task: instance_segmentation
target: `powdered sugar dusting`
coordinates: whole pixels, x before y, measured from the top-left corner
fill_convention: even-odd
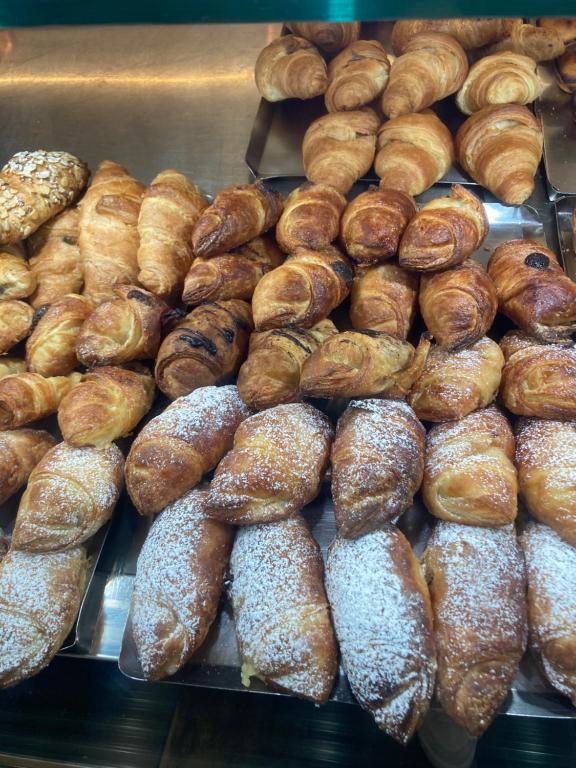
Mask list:
[[[528,469],[565,468],[573,484],[576,484],[576,423],[556,420],[545,420],[534,418],[519,419],[516,429],[517,440],[516,459],[518,465]]]

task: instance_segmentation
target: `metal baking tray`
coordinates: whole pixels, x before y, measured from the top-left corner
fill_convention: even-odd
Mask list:
[[[576,196],[572,197],[563,197],[554,202],[554,206],[560,253],[567,274],[574,280],[576,280],[576,242],[575,244],[572,223],[572,214],[576,206]]]

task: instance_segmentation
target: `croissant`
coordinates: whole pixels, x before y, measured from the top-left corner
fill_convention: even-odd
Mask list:
[[[353,327],[357,329],[368,329],[386,333],[403,340],[407,338],[416,313],[418,296],[418,275],[394,264],[386,263],[357,268],[351,292],[350,319]]]
[[[325,95],[325,101],[328,112],[356,110],[370,103],[382,93],[388,81],[390,70],[390,64],[384,48],[381,43],[376,40],[357,40],[348,46],[331,61],[328,67],[328,85]]]
[[[206,258],[229,251],[250,241],[272,228],[277,222],[283,210],[283,200],[280,194],[267,188],[262,182],[227,188],[218,194],[211,205],[202,212],[194,227],[192,235],[192,245],[195,256]]]
[[[554,253],[536,240],[510,240],[498,246],[489,260],[488,273],[495,285],[498,296],[499,311],[528,333],[544,341],[553,342],[571,339],[576,327],[576,285],[563,271]]]
[[[21,373],[26,370],[26,365],[25,361],[5,356],[0,356],[0,379],[12,374]]]
[[[538,27],[545,29],[552,29],[558,32],[562,40],[566,43],[576,40],[576,18],[560,18],[554,17],[548,18],[546,17],[537,19]]]
[[[422,337],[416,349],[409,343],[384,333],[368,330],[342,332],[328,338],[304,363],[300,384],[303,395],[313,397],[377,397],[404,398],[423,369],[430,345],[427,337]]]
[[[41,430],[22,429],[0,432],[0,504],[2,504],[22,487],[27,482],[31,472],[46,452],[55,445],[56,441],[48,432]]]
[[[406,46],[414,36],[423,32],[441,32],[450,35],[456,39],[465,50],[477,48],[499,40],[507,36],[514,19],[498,18],[453,18],[451,19],[428,19],[420,20],[414,19],[397,21],[394,25],[392,33],[392,46],[395,53],[400,56],[404,51]]]
[[[80,204],[79,244],[84,274],[84,292],[96,305],[114,296],[113,290],[116,284],[133,284],[137,282],[138,272],[137,254],[139,243],[137,222],[145,187],[133,178],[124,167],[110,161],[102,161],[99,166],[87,191]]]
[[[430,598],[419,563],[402,533],[392,525],[355,540],[336,538],[329,549],[326,568],[326,586],[345,671],[354,695],[362,707],[372,714],[378,727],[401,743],[405,745],[417,729],[428,708],[433,694],[436,666],[434,639]]]
[[[574,45],[571,45],[562,56],[557,59],[554,67],[556,83],[560,89],[566,93],[573,94],[576,90],[576,50]],[[572,112],[574,118],[574,106],[572,106]],[[574,103],[574,97],[571,102]]]
[[[153,401],[155,391],[154,378],[142,365],[130,369],[108,366],[103,366],[86,373],[81,382],[64,396],[58,408],[58,424],[64,438],[69,444],[77,447],[92,446],[99,448],[109,445],[112,441],[130,434],[149,410]]]
[[[495,286],[483,266],[479,263],[467,258],[464,262],[448,270],[423,275],[421,279],[419,298],[420,310],[426,326],[440,346],[450,350],[455,350],[472,344],[484,336],[491,327],[497,312],[498,302]]]
[[[312,182],[327,184],[346,194],[357,180],[369,171],[373,163],[376,143],[376,135],[380,122],[375,112],[369,108],[354,111],[331,113],[314,120],[306,131],[303,142],[303,160],[306,177]]]
[[[92,302],[85,296],[70,294],[54,301],[40,318],[26,343],[26,362],[27,370],[46,377],[70,374],[78,364],[76,353],[76,341],[82,325],[93,310]]]
[[[293,516],[317,496],[328,464],[333,431],[328,418],[310,405],[302,403],[291,403],[277,406],[251,416],[240,424],[235,434],[233,448],[218,465],[208,491],[207,513],[214,518],[236,525],[249,525],[274,522]]]
[[[411,220],[405,230],[399,246],[399,264],[405,268],[424,271],[434,271],[459,264],[474,253],[480,246],[488,234],[489,226],[488,219],[483,205],[477,197],[461,185],[453,185],[448,196],[433,199],[424,205]]]
[[[507,51],[527,56],[536,62],[551,60],[559,57],[565,52],[566,48],[560,32],[552,28],[545,28],[537,27],[531,24],[524,24],[520,18],[510,27],[509,36],[491,46],[486,51],[490,54]]]
[[[524,106],[512,104],[485,107],[468,118],[459,129],[456,136],[456,151],[459,161],[466,173],[508,205],[521,205],[534,191],[534,177],[542,156],[543,136],[541,127],[535,116]]]
[[[341,216],[347,204],[346,198],[340,192],[329,185],[307,183],[292,191],[286,200],[283,212],[276,227],[276,242],[287,253],[291,253],[300,247],[315,250],[324,250],[338,235]]]
[[[28,298],[34,291],[36,287],[36,275],[30,270],[23,243],[17,242],[11,245],[6,245],[0,248],[0,301]]]
[[[34,311],[31,306],[23,301],[15,300],[10,300],[6,301],[0,301],[0,355],[8,351],[20,341],[28,336],[32,328],[33,323]]]
[[[0,429],[12,429],[48,416],[56,411],[63,396],[81,380],[81,374],[73,373],[67,376],[44,378],[40,374],[27,372],[8,375],[0,380]]]
[[[79,360],[86,366],[97,365],[119,365],[130,361],[154,358],[160,345],[162,316],[169,309],[162,299],[147,291],[131,285],[119,285],[114,290],[114,297],[100,304],[85,321],[77,338],[76,351]]]
[[[534,101],[542,93],[543,85],[538,76],[535,62],[527,56],[509,52],[501,52],[481,59],[472,66],[466,79],[457,94],[456,102],[461,111],[469,115],[491,105],[514,104],[526,105]]]
[[[498,345],[487,337],[483,337],[466,349],[450,352],[439,346],[432,346],[421,374],[417,379],[408,397],[408,401],[415,411],[419,419],[424,421],[441,422],[459,419],[478,409],[487,407],[495,398],[500,384],[504,362],[504,357]]]
[[[83,284],[83,271],[78,243],[79,221],[79,212],[77,208],[69,208],[39,228],[27,241],[30,257],[29,263],[30,271],[36,282],[36,288],[30,298],[30,302],[34,308],[53,303],[57,299],[71,293],[77,294],[81,292]]]
[[[424,556],[425,573],[429,584],[433,610],[438,666],[436,691],[441,705],[447,714],[474,737],[479,737],[487,729],[507,695],[520,663],[527,641],[526,594],[525,567],[512,525],[490,528],[439,521],[433,532]]]
[[[347,254],[358,263],[371,263],[385,260],[394,256],[398,249],[400,239],[407,225],[417,211],[417,207],[412,197],[404,192],[384,188],[370,187],[367,191],[360,194],[349,203],[342,217],[341,226],[341,237]]]
[[[331,455],[332,477],[332,492],[336,522],[339,534],[347,538],[356,538],[383,527],[410,507],[422,481],[424,466],[425,431],[411,408],[405,402],[370,399],[351,402],[339,420]]]
[[[192,230],[201,213],[210,204],[196,185],[190,182],[184,175],[173,170],[165,170],[155,177],[143,197],[138,219],[138,231],[140,243],[137,254],[137,260],[139,269],[138,282],[151,292],[165,299],[174,299],[181,294],[184,278],[191,265],[193,256],[191,241]]]
[[[251,334],[248,357],[240,369],[237,382],[238,390],[243,401],[251,408],[260,411],[280,404],[301,401],[300,380],[303,363],[316,348],[328,337],[339,332],[331,320],[326,319],[309,329],[291,327]]]
[[[406,114],[419,112],[458,90],[462,85],[468,72],[468,61],[465,51],[453,37],[440,32],[422,32],[411,38],[405,45],[402,54],[393,62],[388,83],[382,98],[382,107],[384,114],[390,118],[395,118]]]
[[[0,205],[3,215],[0,220],[0,244],[14,243],[27,237],[37,230],[42,224],[53,217],[73,202],[87,183],[88,169],[84,162],[67,152],[37,150],[17,152],[0,171]]]
[[[264,276],[256,287],[252,301],[252,309],[256,330],[261,331],[293,325],[309,328],[328,316],[348,295],[352,282],[352,271],[346,258],[334,246],[329,246],[320,252],[300,247],[281,266]]]
[[[124,461],[120,449],[114,444],[101,449],[75,447],[61,442],[46,453],[31,473],[26,490],[20,501],[11,543],[14,549],[38,553],[72,548],[86,541],[100,529],[110,518],[124,485],[123,469]]]
[[[422,490],[423,500],[429,512],[438,518],[461,524],[493,527],[512,523],[516,517],[517,507],[518,482],[513,462],[515,445],[514,436],[506,417],[494,406],[470,414],[460,420],[434,426],[426,435],[426,460]]]
[[[320,23],[288,22],[287,26],[295,35],[299,35],[311,42],[319,48],[328,53],[335,53],[345,48],[359,38],[360,32],[360,22],[342,23]]]
[[[260,52],[255,65],[255,79],[258,90],[262,97],[270,102],[276,102],[291,98],[302,99],[311,99],[323,94],[326,90],[328,82],[326,63],[316,48],[304,38],[293,35],[285,35],[273,41]]]
[[[419,195],[441,179],[448,171],[454,160],[454,145],[450,131],[434,113],[427,111],[422,113],[405,115],[385,122],[378,131],[376,156],[374,163],[375,172],[380,178],[380,187],[386,189],[396,189],[411,195]]]

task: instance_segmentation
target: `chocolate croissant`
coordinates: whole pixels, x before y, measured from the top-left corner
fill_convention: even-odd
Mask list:
[[[380,187],[387,189],[396,189],[411,195],[419,195],[441,179],[448,171],[454,160],[455,152],[452,136],[448,129],[433,112],[427,110],[419,114],[408,114],[385,122],[378,131],[376,155],[374,162],[375,173],[380,177]]]
[[[576,285],[563,271],[554,253],[536,240],[511,240],[498,246],[489,260],[488,273],[494,283],[498,296],[499,311],[508,317],[525,332],[547,342],[560,342],[571,339],[576,327]]]
[[[279,267],[263,277],[256,287],[252,301],[252,309],[256,331],[287,327],[292,325],[309,328],[327,317],[348,295],[352,282],[352,271],[348,261],[336,247],[330,246],[321,251],[299,248]]]
[[[163,341],[158,352],[155,368],[155,377],[158,386],[171,400],[186,394],[197,388],[224,383],[236,374],[247,353],[249,337],[253,326],[250,305],[240,299],[216,302],[207,302],[196,307]]]
[[[0,432],[0,504],[2,504],[15,493],[27,482],[31,472],[47,451],[55,445],[56,441],[48,432],[42,430],[26,429],[15,430]]]
[[[12,429],[48,416],[56,411],[63,396],[74,386],[79,383],[82,377],[80,373],[74,373],[64,376],[45,378],[39,374],[26,372],[9,375],[0,380],[0,429]]]
[[[0,301],[22,299],[29,297],[34,291],[36,287],[36,276],[30,269],[23,243],[18,242],[0,247]]]
[[[419,296],[420,311],[427,327],[439,345],[449,350],[455,350],[472,344],[484,336],[491,327],[497,312],[498,304],[496,289],[489,275],[481,264],[470,259],[466,260],[451,269],[422,275]]]
[[[365,108],[355,111],[331,113],[314,120],[305,133],[302,150],[305,173],[309,181],[331,185],[345,195],[350,190],[354,183],[368,172],[373,163],[376,144],[376,133],[380,124],[380,120],[372,109]]]
[[[7,301],[0,301],[0,355],[8,351],[20,341],[28,336],[32,329],[34,313],[33,309],[27,302],[16,300],[9,300]]]
[[[325,95],[325,101],[328,112],[356,110],[368,104],[381,95],[388,81],[390,70],[390,64],[384,48],[378,40],[358,40],[351,43],[328,64],[328,85]]]
[[[322,95],[326,90],[328,82],[326,64],[316,47],[307,40],[296,35],[285,35],[273,41],[260,52],[255,65],[255,82],[261,96],[269,102],[276,102],[292,98],[306,100]]]
[[[385,188],[370,187],[367,191],[360,194],[349,203],[342,217],[341,226],[341,237],[347,254],[358,263],[372,263],[386,260],[394,256],[398,249],[400,239],[409,222],[418,211],[413,198],[403,192]]]
[[[351,292],[350,315],[352,326],[356,329],[368,329],[386,333],[403,340],[407,338],[417,310],[419,276],[392,263],[385,263],[371,266],[357,266]]]
[[[416,349],[407,342],[384,333],[368,330],[342,332],[328,338],[304,363],[300,385],[305,397],[379,397],[404,398],[422,372],[430,345],[428,337],[422,337]]]
[[[161,338],[161,320],[168,308],[162,299],[143,289],[130,285],[119,285],[114,290],[114,297],[100,304],[90,315],[83,324],[77,339],[76,348],[78,358],[85,366],[100,365],[120,365],[131,361],[154,358],[157,354]]]
[[[345,48],[359,38],[361,25],[360,22],[340,23],[332,23],[316,22],[312,23],[296,22],[287,22],[287,27],[295,34],[305,38],[327,53],[335,53]]]
[[[283,200],[280,194],[267,188],[262,182],[227,188],[218,194],[211,205],[202,212],[195,225],[192,234],[192,245],[195,256],[206,258],[229,251],[250,241],[272,228],[277,222],[283,210]]]
[[[240,369],[237,382],[238,390],[243,401],[251,408],[258,411],[285,403],[302,401],[300,381],[303,364],[312,352],[327,338],[339,332],[331,320],[325,319],[309,329],[292,327],[251,334],[248,357]]]
[[[440,32],[450,35],[456,39],[465,50],[478,48],[506,37],[509,33],[513,19],[499,18],[452,18],[450,19],[409,19],[397,21],[394,25],[392,33],[392,45],[395,53],[400,56],[404,51],[406,46],[414,36],[423,32]]]
[[[449,195],[433,199],[424,205],[411,220],[403,233],[399,248],[399,264],[405,268],[422,271],[435,271],[459,264],[474,253],[481,245],[488,233],[489,227],[488,219],[482,202],[466,188],[460,185],[453,185]]]
[[[341,216],[347,204],[346,198],[337,190],[326,184],[317,184],[307,183],[292,191],[285,202],[284,209],[276,228],[276,242],[287,253],[292,253],[298,248],[307,248],[313,250],[322,250],[328,247],[338,236]]]
[[[386,525],[402,514],[412,503],[422,481],[424,466],[425,430],[410,407],[405,402],[370,399],[352,401],[339,420],[331,455],[332,479],[332,492],[336,522],[339,534],[347,538],[357,538]]]
[[[526,107],[515,104],[486,106],[468,118],[459,129],[456,136],[456,152],[460,163],[465,172],[505,203],[511,205],[521,205],[534,191],[534,177],[542,156],[543,136],[539,121]]]

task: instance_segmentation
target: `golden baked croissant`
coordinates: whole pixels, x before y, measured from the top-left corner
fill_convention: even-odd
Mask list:
[[[61,442],[47,452],[31,473],[26,490],[20,502],[12,538],[12,545],[14,549],[38,553],[69,549],[83,543],[98,531],[110,518],[124,485],[123,469],[124,461],[120,449],[113,444],[103,448],[77,448]]]
[[[545,28],[523,23],[519,18],[510,28],[508,36],[500,41],[490,46],[487,50],[488,54],[503,52],[512,52],[530,57],[533,61],[537,62],[555,59],[562,55],[566,49],[562,36],[557,30],[550,28]]]
[[[410,507],[421,484],[423,475],[426,432],[411,408],[405,402],[371,399],[350,402],[347,409],[339,419],[331,454],[332,477],[331,482],[335,518],[339,534],[347,538],[356,538],[383,527]]]
[[[576,39],[576,18],[572,17],[568,18],[547,17],[545,18],[538,18],[537,23],[539,27],[546,29],[552,29],[558,32],[562,40],[567,43]]]
[[[37,230],[41,225],[75,201],[86,184],[88,177],[88,168],[84,162],[67,152],[38,150],[17,152],[0,171],[0,206],[4,214],[0,222],[0,243],[14,243],[27,237]]]
[[[395,60],[392,66],[388,83],[382,97],[382,111],[390,118],[395,118],[406,114],[419,112],[455,92],[462,86],[468,72],[468,61],[465,51],[453,37],[440,32],[423,32],[414,36],[404,45],[402,54]]]
[[[391,258],[396,254],[402,234],[410,221],[417,211],[417,207],[412,197],[404,192],[382,187],[372,187],[355,197],[347,206],[341,220],[341,237],[348,255],[359,263],[372,263]]]
[[[61,400],[58,410],[58,424],[64,438],[70,445],[79,447],[86,446],[105,447],[115,440],[130,434],[149,410],[153,401],[155,390],[154,378],[144,366],[136,365],[131,368],[124,368],[109,366],[98,367],[85,374],[81,382],[70,390]]]
[[[543,136],[539,121],[526,107],[514,104],[486,106],[466,120],[459,129],[456,136],[456,152],[462,168],[475,180],[508,205],[520,205],[532,194],[534,187],[534,177],[542,156]]]
[[[360,32],[360,22],[340,23],[328,23],[316,22],[312,23],[296,22],[287,22],[286,26],[295,34],[305,38],[324,51],[328,53],[335,53],[343,49],[359,38]]]
[[[25,429],[0,432],[0,504],[2,504],[26,483],[33,469],[47,451],[55,445],[56,441],[48,432],[41,430]]]
[[[369,171],[373,163],[376,143],[376,133],[380,124],[380,120],[372,109],[364,108],[359,110],[329,114],[321,117],[312,122],[305,133],[302,150],[304,167],[306,176],[312,182],[331,185],[345,195],[356,181]]]
[[[370,397],[381,396],[393,398],[404,398],[423,369],[430,345],[428,338],[423,336],[416,350],[407,342],[384,333],[370,330],[358,330],[339,333],[327,339],[304,363],[300,385],[305,397]]]
[[[36,276],[30,269],[23,243],[18,242],[0,247],[0,301],[28,298],[34,291],[36,287]]]
[[[402,237],[399,248],[399,264],[405,268],[424,271],[434,271],[459,264],[474,253],[480,246],[488,234],[489,226],[488,219],[482,202],[466,188],[458,184],[452,186],[449,195],[433,199],[424,205],[410,221]]]
[[[362,707],[372,714],[378,727],[404,745],[416,731],[428,709],[433,694],[436,666],[432,611],[428,590],[418,561],[405,537],[395,526],[390,526],[352,541],[337,537],[329,549],[326,568],[326,587],[345,671],[354,695]]]
[[[0,379],[12,374],[20,373],[26,371],[26,364],[24,360],[5,356],[0,356]]]
[[[499,311],[508,317],[523,330],[541,340],[551,342],[569,340],[576,329],[576,285],[563,271],[554,252],[534,240],[511,240],[499,245],[489,259],[488,273],[494,283],[498,295]]]
[[[53,303],[57,299],[70,293],[80,294],[83,284],[83,270],[78,242],[79,224],[79,212],[77,208],[69,208],[39,228],[27,241],[30,257],[29,264],[31,272],[36,280],[36,288],[30,298],[30,302],[34,308]]]
[[[434,529],[424,556],[425,573],[429,584],[433,610],[438,666],[436,691],[440,702],[447,714],[474,737],[479,737],[487,729],[507,695],[516,673],[527,643],[526,582],[524,562],[512,525],[489,528],[439,521]]]
[[[470,345],[484,336],[491,327],[497,312],[498,304],[496,289],[489,275],[481,264],[470,259],[466,260],[451,269],[423,275],[420,282],[419,304],[421,314],[426,326],[440,346],[450,350],[454,350]]]
[[[34,311],[32,307],[26,302],[17,300],[10,300],[6,301],[0,301],[0,355],[5,353],[20,341],[28,336],[32,328],[33,323]]]
[[[0,429],[12,429],[48,416],[56,411],[62,398],[68,391],[72,387],[79,383],[82,377],[80,373],[73,373],[67,376],[45,378],[39,374],[26,372],[6,376],[0,380]]]
[[[429,512],[438,518],[461,524],[494,527],[514,522],[517,511],[518,480],[513,462],[515,445],[514,436],[507,419],[497,408],[492,406],[472,413],[457,421],[436,425],[426,435],[426,460],[422,490],[423,500]]]
[[[220,254],[247,243],[270,229],[277,223],[283,208],[283,200],[280,194],[268,188],[261,182],[227,188],[218,194],[211,205],[202,212],[193,229],[192,238],[193,251],[196,256],[205,258]]]
[[[209,302],[200,305],[190,312],[174,330],[166,336],[159,349],[155,367],[155,377],[158,386],[171,400],[186,394],[197,388],[225,382],[237,372],[246,355],[250,333],[253,327],[250,306],[246,302],[234,299],[229,301]]]
[[[306,183],[291,192],[285,202],[284,209],[276,228],[276,242],[287,253],[291,253],[300,247],[316,250],[321,250],[329,246],[338,236],[341,216],[347,204],[346,197],[336,189],[326,184]]]
[[[352,271],[348,261],[339,250],[332,246],[328,246],[320,252],[300,247],[279,267],[263,277],[256,287],[252,301],[252,309],[256,330],[260,331],[294,325],[309,328],[328,316],[348,295],[352,281]]]
[[[441,179],[448,171],[453,162],[455,151],[451,133],[436,115],[429,110],[421,113],[405,115],[386,122],[379,129],[377,139],[377,148],[374,163],[375,172],[380,178],[380,188],[400,190],[410,195],[419,195]]]
[[[76,343],[81,326],[93,310],[93,304],[88,297],[71,294],[54,301],[40,318],[26,342],[26,362],[27,370],[46,377],[70,374],[78,365],[78,359],[76,355]]]
[[[271,524],[244,527],[237,533],[230,561],[232,581],[230,592],[240,655],[242,683],[249,688],[251,677],[258,677],[273,688],[322,704],[328,699],[338,668],[336,643],[323,581],[323,562],[319,547],[300,516]]]
[[[573,422],[543,419],[525,418],[519,420],[516,427],[516,461],[520,493],[528,510],[537,520],[550,526],[569,544],[576,548],[576,426]]]
[[[392,33],[392,46],[395,53],[400,56],[404,51],[406,46],[414,36],[423,32],[441,32],[453,36],[465,50],[477,48],[499,40],[507,36],[514,19],[498,18],[453,18],[449,19],[414,19],[397,21],[394,25]]]
[[[543,85],[538,76],[535,62],[527,56],[511,52],[502,52],[485,57],[473,64],[456,97],[456,102],[461,111],[469,115],[487,106],[510,103],[524,105],[531,103],[542,93]]]
[[[293,35],[285,35],[271,42],[260,53],[255,64],[255,82],[261,96],[268,101],[274,102],[292,98],[307,100],[322,95],[326,90],[328,82],[326,63],[314,45],[304,38]]]
[[[138,271],[138,282],[151,292],[166,299],[175,299],[181,295],[184,278],[191,265],[193,256],[191,241],[192,230],[202,211],[210,204],[196,185],[189,181],[184,175],[173,170],[165,170],[154,178],[144,195],[138,218],[138,231],[140,243],[137,254]]]
[[[119,285],[114,290],[114,297],[100,304],[85,321],[77,338],[76,351],[79,360],[86,366],[97,365],[119,365],[130,361],[154,358],[157,354],[161,339],[161,319],[168,308],[162,299],[143,289],[130,285]]]
[[[238,390],[243,401],[253,410],[262,410],[284,403],[301,401],[300,381],[302,366],[311,353],[327,338],[339,332],[330,319],[324,319],[309,329],[290,327],[251,334],[248,357],[240,369],[237,382]]]
[[[328,112],[356,110],[370,103],[382,93],[388,81],[390,70],[390,64],[384,48],[378,40],[358,40],[353,42],[334,58],[328,65],[328,85],[325,95],[325,101]]]
[[[256,285],[265,274],[281,264],[285,257],[270,236],[260,236],[231,252],[218,255],[208,259],[196,258],[186,276],[182,298],[184,304],[193,305],[209,300],[242,299],[248,301],[252,298]]]
[[[219,463],[208,491],[207,512],[212,517],[236,525],[248,525],[273,522],[291,517],[317,496],[328,464],[333,431],[328,418],[310,405],[302,403],[288,403],[260,412],[242,422],[236,431],[233,448]]]
[[[368,329],[387,333],[400,339],[406,339],[415,317],[418,300],[418,275],[391,263],[357,267],[351,292],[350,315],[352,326],[356,329]]]
[[[408,401],[422,421],[441,422],[460,419],[473,411],[487,406],[495,399],[500,383],[504,361],[504,357],[497,343],[487,337],[483,337],[466,349],[450,352],[436,345],[431,348],[421,375],[417,379],[408,397]]]
[[[84,274],[84,292],[97,304],[114,297],[113,290],[116,284],[133,284],[137,282],[138,272],[137,254],[139,243],[137,222],[145,187],[139,182],[132,178],[126,168],[111,161],[102,161],[99,166],[85,195],[80,203],[79,244]]]

